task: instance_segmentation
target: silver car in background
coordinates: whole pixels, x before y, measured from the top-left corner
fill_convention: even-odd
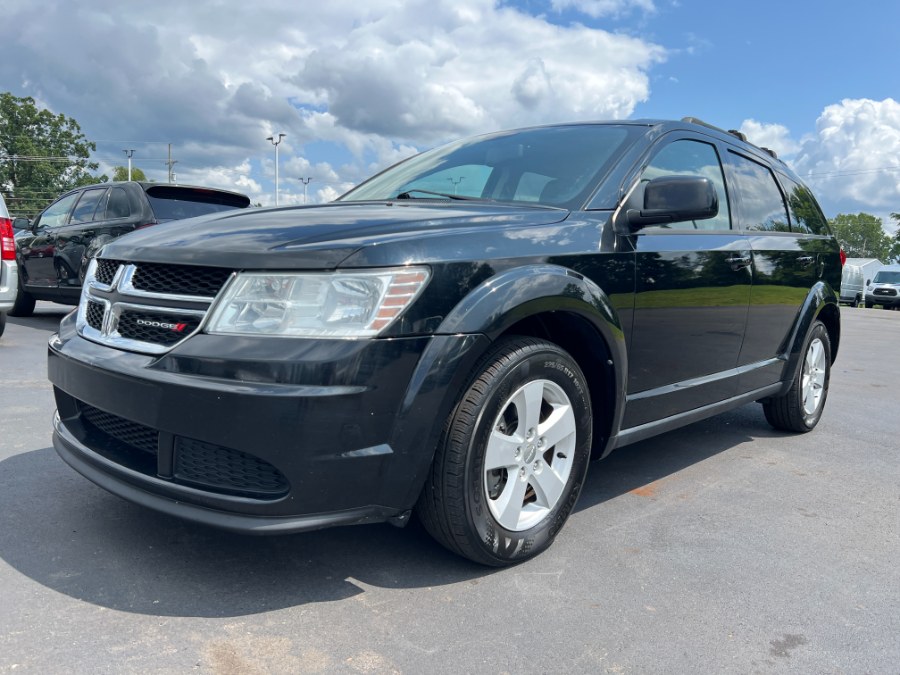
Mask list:
[[[6,325],[6,314],[12,307],[16,297],[18,280],[15,244],[12,225],[3,196],[0,193],[0,337],[3,333]]]

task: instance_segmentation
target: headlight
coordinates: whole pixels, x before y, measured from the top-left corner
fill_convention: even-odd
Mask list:
[[[422,291],[430,277],[428,268],[406,267],[370,271],[323,273],[240,273],[226,288],[215,304],[206,329],[206,333],[314,337],[374,337],[394,322]]]

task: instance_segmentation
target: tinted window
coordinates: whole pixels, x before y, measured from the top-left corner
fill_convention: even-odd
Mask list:
[[[161,221],[186,218],[239,208],[243,208],[249,205],[249,198],[243,195],[204,189],[198,189],[160,185],[150,187],[146,191],[152,210],[157,220]]]
[[[110,190],[105,212],[105,219],[111,219],[124,218],[131,215],[130,203],[126,192],[123,188],[115,187]]]
[[[678,140],[663,147],[653,158],[641,177],[641,186],[655,178],[676,175],[705,177],[710,180],[715,187],[719,203],[719,211],[716,217],[702,220],[668,223],[663,227],[686,229],[730,229],[729,204],[724,182],[722,167],[715,147],[707,143],[690,140]],[[640,185],[630,200],[636,208],[641,208],[643,200],[643,192]]]
[[[582,205],[605,173],[607,166],[630,138],[644,131],[641,127],[624,125],[580,125],[541,128],[495,134],[460,141],[423,153],[390,168],[347,193],[338,201],[391,200],[409,191],[411,197],[430,198],[427,194],[414,194],[415,189],[505,201],[537,202],[555,206],[577,207]]]
[[[820,235],[829,235],[827,222],[810,190],[787,177],[783,177],[783,183],[788,191],[787,199],[791,216],[791,228],[796,232]]]
[[[77,192],[64,197],[49,206],[41,215],[39,225],[42,227],[56,227],[65,224],[70,210],[73,204],[80,195]]]
[[[92,222],[98,204],[106,193],[106,189],[85,190],[74,209],[70,221],[72,223]]]
[[[734,166],[735,181],[740,192],[742,224],[743,229],[785,232],[790,232],[788,216],[781,192],[770,169],[759,163],[734,153],[730,153]]]

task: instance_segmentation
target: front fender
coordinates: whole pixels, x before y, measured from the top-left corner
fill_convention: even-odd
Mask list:
[[[614,381],[604,385],[614,392],[608,412],[612,429],[618,430],[622,419],[627,367],[624,333],[618,315],[606,294],[590,279],[561,266],[543,264],[514,268],[488,279],[467,295],[443,320],[431,344],[420,359],[395,424],[392,444],[407,451],[414,479],[406,498],[408,505],[413,504],[427,475],[444,423],[474,376],[475,366],[494,341],[519,323],[534,316],[561,313],[576,315],[593,329],[580,332],[586,342],[597,340],[596,344],[581,344],[578,351],[602,362],[602,372],[585,372],[588,379],[596,382],[611,373]]]
[[[445,317],[436,332],[440,334],[483,333],[493,341],[513,325],[535,314],[561,311],[572,312],[583,316],[593,323],[609,341],[623,341],[623,330],[617,314],[605,292],[589,279],[578,273],[558,265],[542,264],[518,267],[500,273],[485,281],[470,293]]]

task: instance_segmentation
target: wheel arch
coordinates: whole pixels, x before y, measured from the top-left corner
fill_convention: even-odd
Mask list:
[[[813,286],[802,306],[792,333],[787,343],[786,355],[788,361],[782,384],[782,394],[789,389],[801,366],[805,340],[816,320],[821,321],[827,330],[831,347],[831,362],[835,363],[840,342],[840,313],[837,296],[829,285],[820,281]]]
[[[416,447],[412,484],[405,500],[410,506],[416,501],[432,461],[443,426],[467,388],[478,374],[476,366],[498,340],[514,335],[541,338],[557,344],[572,356],[584,373],[590,393],[593,415],[593,458],[605,456],[611,447],[609,440],[621,423],[627,368],[625,338],[617,312],[602,289],[585,277],[564,267],[552,265],[535,265],[517,268],[487,280],[469,294],[445,318],[426,352],[421,357],[404,399],[395,427],[394,438],[398,447]],[[419,416],[422,397],[431,398],[427,408],[434,413],[427,433],[416,420]]]

